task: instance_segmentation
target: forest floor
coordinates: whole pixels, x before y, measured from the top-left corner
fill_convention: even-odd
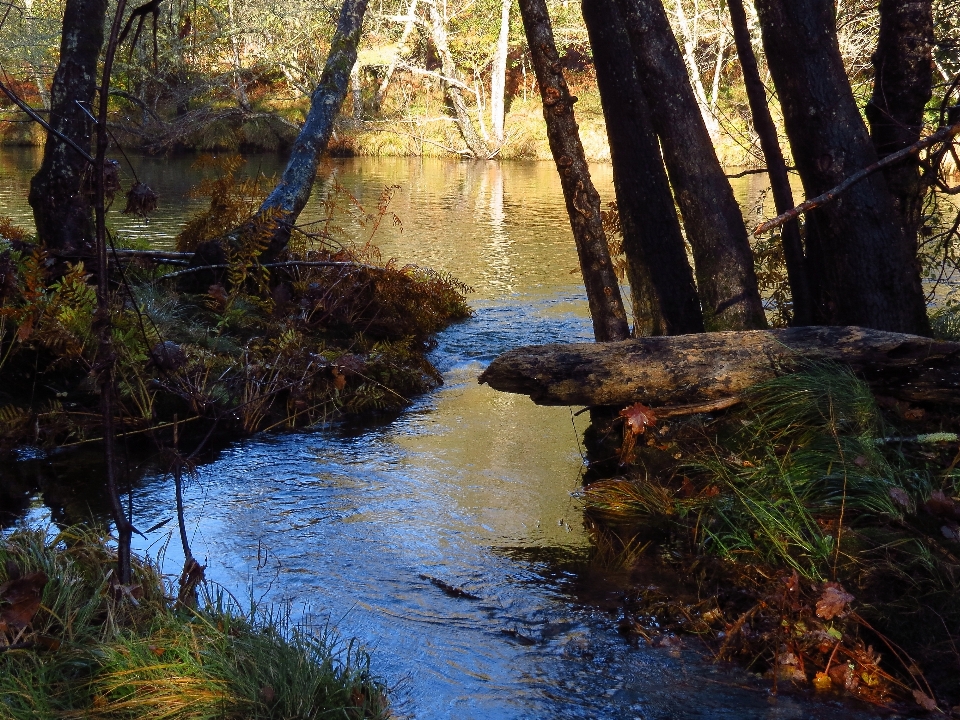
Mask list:
[[[681,634],[698,634],[721,658],[738,659],[782,686],[795,684],[823,694],[851,695],[874,705],[960,714],[960,526],[959,417],[952,411],[911,406],[875,395],[847,369],[815,366],[756,386],[741,406],[718,414],[694,416],[683,421],[659,422],[648,408],[634,406],[625,410],[620,476],[587,485],[582,497],[602,561],[619,565],[635,579],[623,605],[621,631],[635,640],[667,645]]]

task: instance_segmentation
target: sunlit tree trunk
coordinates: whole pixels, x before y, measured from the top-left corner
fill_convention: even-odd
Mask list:
[[[492,66],[490,113],[494,141],[499,145],[504,141],[504,128],[506,72],[510,23],[510,12],[512,0],[502,0],[500,30]]]
[[[448,43],[445,17],[441,14],[435,2],[428,2],[430,18],[431,37],[441,62],[442,80],[446,95],[453,109],[457,125],[468,151],[475,159],[486,159],[492,153],[476,130],[463,97],[455,64]]]
[[[263,255],[264,259],[275,259],[285,248],[290,236],[290,232],[310,196],[321,156],[327,146],[335,120],[345,99],[351,73],[356,61],[363,19],[369,0],[344,0],[328,57],[318,85],[311,98],[311,106],[305,122],[292,148],[289,160],[279,182],[260,207],[260,215],[272,214],[275,227],[270,244]]]
[[[653,124],[659,137],[666,167],[694,256],[697,285],[706,327],[710,330],[763,328],[766,324],[753,265],[753,258],[740,208],[718,159],[693,91],[683,57],[660,0],[616,0],[630,38],[640,82],[650,107]]]
[[[683,0],[676,0],[675,5],[678,24],[683,37],[682,45],[684,58],[687,64],[691,82],[696,100],[705,124],[711,138],[715,141],[719,136],[719,124],[711,106],[711,102],[706,93],[702,80],[695,53],[695,48],[699,40],[696,33],[690,27],[683,4]]]
[[[613,164],[614,180],[634,310],[634,335],[681,334],[703,332],[704,325],[692,272],[687,257],[683,236],[647,103],[638,80],[628,36],[614,0],[583,0],[582,9],[591,44]]]
[[[47,137],[41,167],[31,181],[29,203],[33,209],[38,240],[49,249],[70,253],[92,251],[95,239],[93,215],[91,169],[87,160],[52,132]],[[91,148],[92,122],[88,113],[92,111],[96,93],[97,65],[104,39],[104,24],[107,0],[66,0],[64,11],[59,64],[55,73],[50,98],[50,126],[85,149]]]
[[[404,48],[412,32],[415,25],[418,0],[410,0],[407,12],[404,18],[404,26],[393,57],[375,96],[374,103],[374,111],[378,113],[386,96],[391,80],[404,51]]]
[[[874,85],[872,97],[866,108],[873,143],[880,159],[918,141],[924,124],[924,108],[932,96],[934,30],[932,0],[907,1],[901,0],[880,0],[880,30],[877,51],[873,56],[874,72]],[[884,173],[903,223],[906,239],[914,253],[921,221],[924,192],[921,182],[918,156],[912,154],[907,160],[885,169]]]
[[[893,198],[882,173],[875,173],[846,191],[837,200],[807,214],[807,262],[818,321],[826,324],[852,325],[917,334],[930,332],[917,262],[905,238]],[[877,155],[857,106],[839,51],[833,0],[756,0],[766,57],[782,107],[787,134],[807,197],[814,197],[833,188],[845,178],[877,161]]]
[[[778,132],[769,109],[766,90],[754,54],[743,0],[727,0],[733,28],[735,42],[744,78],[744,82],[754,124],[765,160],[777,214],[785,212],[795,206],[786,163],[779,142]],[[813,313],[801,234],[798,219],[783,225],[781,236],[793,304],[792,325],[810,325],[813,319]]]
[[[570,93],[562,72],[545,0],[520,0],[520,11],[541,95],[549,142],[560,177],[568,214],[575,239],[593,324],[595,338],[598,342],[621,340],[629,337],[629,329],[600,216],[600,198],[592,182],[573,112],[574,97]]]

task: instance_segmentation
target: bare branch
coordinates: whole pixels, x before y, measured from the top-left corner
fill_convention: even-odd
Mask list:
[[[795,207],[771,220],[764,222],[755,229],[754,235],[758,236],[772,229],[780,226],[804,213],[827,204],[835,200],[848,189],[876,172],[896,163],[911,155],[918,153],[924,149],[943,142],[949,142],[960,133],[960,121],[956,124],[940,128],[937,132],[855,173],[835,187],[828,191]]]

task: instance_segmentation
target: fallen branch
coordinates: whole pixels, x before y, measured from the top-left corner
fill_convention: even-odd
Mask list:
[[[830,190],[793,208],[771,220],[764,222],[755,229],[754,235],[758,236],[772,229],[780,226],[804,213],[822,206],[835,200],[848,189],[876,172],[896,163],[927,148],[942,142],[947,142],[960,133],[960,122],[943,127],[933,134],[855,173]]]
[[[527,395],[540,405],[625,406],[638,401],[653,408],[658,416],[712,412],[736,403],[746,389],[812,362],[830,362],[845,365],[862,376],[872,387],[886,395],[911,402],[960,404],[960,343],[936,341],[928,338],[855,327],[811,327],[772,330],[707,333],[692,335],[651,337],[604,343],[559,344],[523,347],[501,354],[478,378],[497,390]]]

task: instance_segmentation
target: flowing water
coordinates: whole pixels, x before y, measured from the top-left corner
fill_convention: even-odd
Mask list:
[[[556,172],[548,163],[477,164],[438,160],[364,158],[337,161],[325,168],[365,206],[375,207],[384,185],[401,186],[390,208],[402,219],[402,228],[385,222],[375,239],[384,256],[448,271],[473,287],[474,317],[441,333],[433,358],[446,383],[397,416],[371,424],[251,438],[210,453],[185,491],[193,553],[208,564],[207,574],[238,596],[287,604],[294,615],[326,618],[347,638],[357,637],[372,653],[373,670],[389,684],[398,715],[427,719],[598,718],[867,718],[851,708],[782,697],[771,703],[768,684],[738,669],[711,663],[697,652],[694,640],[672,650],[631,645],[616,632],[617,583],[584,563],[589,545],[576,495],[583,467],[578,440],[584,423],[567,408],[540,408],[524,397],[497,393],[477,383],[478,373],[500,352],[524,344],[591,339],[591,330]],[[105,513],[105,505],[91,484],[97,476],[95,454],[62,453],[24,459],[0,473],[5,496],[22,522],[68,521]],[[134,158],[139,176],[161,193],[161,209],[148,224],[118,215],[113,220],[115,231],[168,248],[185,217],[203,204],[185,195],[198,176],[185,159]],[[34,151],[0,149],[0,212],[28,226],[31,214],[23,199],[39,157]],[[173,483],[146,467],[133,500],[137,527],[148,528],[172,516]],[[183,559],[170,523],[139,540],[140,550],[163,557],[167,571],[177,572]],[[739,200],[749,209],[762,195],[762,184],[749,178],[738,185]],[[612,199],[610,166],[597,166],[593,175],[603,198]],[[272,174],[279,166],[276,157],[253,159],[250,164]],[[323,214],[314,202],[301,218],[309,221]],[[444,592],[443,585],[462,589],[469,597]]]

